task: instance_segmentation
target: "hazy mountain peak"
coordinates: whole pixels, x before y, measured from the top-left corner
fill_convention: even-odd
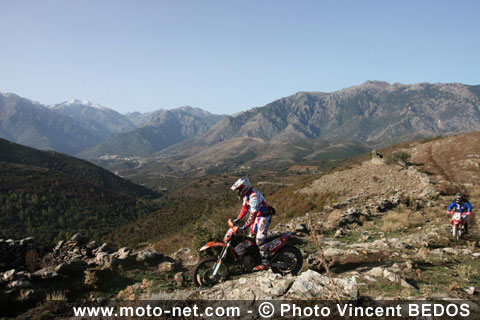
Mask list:
[[[84,106],[90,107],[102,110],[110,110],[109,108],[102,106],[101,105],[97,103],[93,103],[87,100],[79,99],[71,99],[67,101],[59,104],[54,105],[54,107],[69,106],[79,105]]]
[[[38,107],[39,106],[43,106],[41,103],[30,99],[25,98],[13,93],[9,92],[4,92],[0,91],[0,96],[2,96],[6,98],[18,99],[22,99],[27,101],[33,104]]]
[[[385,81],[373,80],[366,80],[361,86],[367,87],[365,86],[372,86],[384,88],[390,85],[391,84]]]
[[[0,95],[8,97],[9,96],[13,95],[14,96],[18,96],[14,94],[13,93],[0,91]]]
[[[341,92],[347,90],[351,90],[374,89],[379,89],[381,90],[386,89],[391,86],[391,84],[385,81],[372,80],[368,80],[363,83],[359,85],[354,86],[337,91],[337,92]]]

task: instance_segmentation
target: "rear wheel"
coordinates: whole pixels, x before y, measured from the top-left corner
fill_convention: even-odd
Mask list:
[[[303,257],[299,249],[295,247],[291,246],[285,246],[274,256],[272,261],[271,268],[274,273],[279,273],[283,275],[289,274],[296,275],[301,269],[303,265]]]
[[[216,264],[218,260],[214,258],[210,258],[203,261],[197,266],[194,272],[194,281],[196,286],[201,287],[205,287],[212,286],[227,279],[229,275],[229,271],[227,265],[224,263],[221,264],[216,275],[213,276],[214,269]]]

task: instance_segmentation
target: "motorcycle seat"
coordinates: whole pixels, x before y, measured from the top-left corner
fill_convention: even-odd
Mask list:
[[[270,242],[280,237],[281,236],[283,235],[281,234],[276,234],[278,235],[273,235],[266,238],[265,241],[266,242]]]

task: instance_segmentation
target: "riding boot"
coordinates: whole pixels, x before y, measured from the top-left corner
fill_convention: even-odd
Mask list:
[[[267,252],[267,247],[264,243],[264,245],[260,246],[260,254],[262,263],[254,268],[254,271],[259,271],[268,270],[270,267],[269,257],[270,257],[268,250]]]
[[[467,222],[464,226],[464,234],[469,234],[469,225]]]

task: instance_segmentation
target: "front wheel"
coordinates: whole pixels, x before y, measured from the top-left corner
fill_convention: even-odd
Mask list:
[[[460,231],[459,224],[454,224],[454,226],[452,228],[452,232],[454,240],[457,242],[460,240]]]
[[[196,286],[201,287],[205,287],[212,286],[220,282],[227,280],[229,273],[228,267],[225,263],[221,263],[217,273],[214,277],[213,272],[218,260],[214,258],[210,258],[203,261],[199,263],[194,272],[194,281]]]
[[[299,249],[295,247],[291,246],[285,246],[273,257],[271,266],[273,273],[278,273],[284,275],[289,274],[296,275],[301,269],[303,265],[303,257]]]

